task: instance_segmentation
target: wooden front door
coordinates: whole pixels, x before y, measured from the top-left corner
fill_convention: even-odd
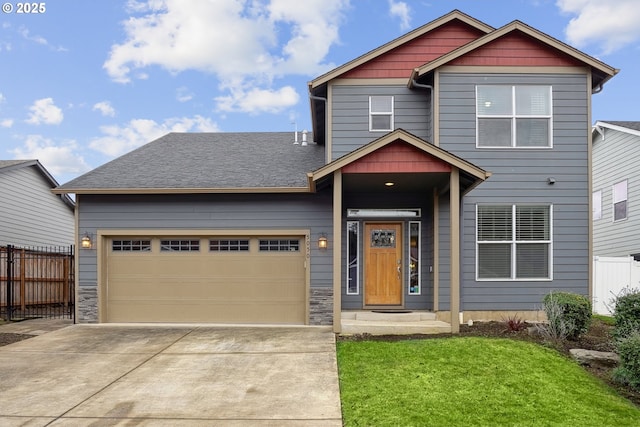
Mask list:
[[[402,305],[402,279],[403,273],[402,268],[403,264],[402,257],[402,223],[365,223],[364,243],[365,271],[364,275],[365,295],[365,305],[369,306],[380,305],[393,305],[398,306]]]

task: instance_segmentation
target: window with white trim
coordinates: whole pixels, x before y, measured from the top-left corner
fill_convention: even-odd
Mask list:
[[[369,131],[389,131],[393,130],[394,122],[394,96],[369,96]]]
[[[509,280],[552,279],[552,207],[548,205],[477,205],[477,280]]]
[[[477,140],[477,147],[486,148],[547,148],[552,146],[552,86],[525,85],[521,86],[499,85],[477,85],[476,90]]]
[[[627,192],[628,188],[627,183],[627,179],[618,183],[614,184],[613,189],[613,220],[616,221],[623,220],[627,218]]]
[[[347,267],[346,271],[347,279],[347,295],[359,295],[359,221],[347,221]]]
[[[602,192],[603,191],[599,190],[598,191],[594,191],[592,194],[592,214],[593,220],[598,220],[602,218]]]

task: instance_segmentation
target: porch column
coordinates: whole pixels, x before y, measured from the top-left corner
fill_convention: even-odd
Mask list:
[[[342,171],[339,169],[333,173],[333,241],[332,247],[333,259],[333,330],[336,334],[341,332],[341,289],[342,277],[341,268],[342,264],[341,259],[341,229],[342,207]]]
[[[452,333],[458,333],[460,328],[459,312],[460,310],[460,202],[459,169],[453,166],[450,175],[450,302],[451,322]]]

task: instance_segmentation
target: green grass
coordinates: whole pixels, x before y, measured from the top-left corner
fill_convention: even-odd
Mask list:
[[[612,326],[615,325],[615,319],[611,316],[601,315],[597,314],[593,314],[592,317],[592,319],[597,319],[608,325]]]
[[[337,344],[343,418],[346,426],[635,426],[640,425],[640,410],[576,364],[553,350],[531,343],[505,339],[464,337],[390,342],[366,341],[342,341]]]

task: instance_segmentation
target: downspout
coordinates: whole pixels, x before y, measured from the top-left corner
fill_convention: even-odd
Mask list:
[[[430,134],[432,144],[435,144],[434,137],[434,107],[433,90],[433,86],[429,85],[422,84],[418,83],[413,76],[411,82],[412,87],[414,86],[419,88],[430,89],[430,120],[431,136]]]

